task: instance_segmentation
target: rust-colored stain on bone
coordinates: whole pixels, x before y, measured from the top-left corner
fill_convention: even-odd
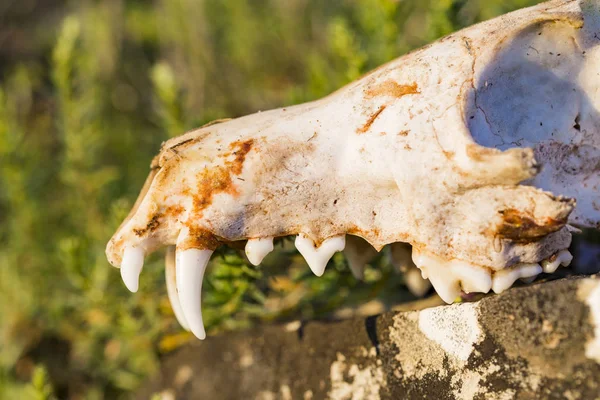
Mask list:
[[[384,111],[387,106],[383,105],[379,107],[379,109],[373,114],[372,114],[363,126],[357,129],[357,133],[359,134],[363,134],[367,132],[373,123],[380,114]]]
[[[153,232],[158,228],[160,224],[159,220],[162,216],[162,214],[158,213],[152,216],[146,226],[147,227],[137,229],[133,229],[133,231],[138,237],[142,237],[148,233],[152,233]]]
[[[252,148],[255,140],[251,139],[243,142],[238,141],[230,144],[231,153],[228,154],[234,156],[234,160],[227,160],[223,165],[205,169],[197,175],[197,191],[194,196],[193,202],[194,206],[193,212],[194,218],[201,219],[203,210],[212,204],[213,198],[216,194],[223,193],[227,193],[234,196],[238,195],[237,189],[233,183],[232,175],[239,175],[242,171],[245,158]]]
[[[229,147],[230,151],[221,155],[222,158],[228,158],[233,156],[233,159],[226,160],[223,164],[210,168],[206,168],[197,174],[197,191],[193,195],[193,209],[187,226],[189,230],[189,238],[185,243],[181,243],[177,246],[182,250],[190,248],[205,249],[215,250],[221,242],[212,233],[204,228],[198,226],[195,222],[201,220],[204,210],[212,204],[215,195],[222,193],[227,193],[235,196],[239,194],[233,182],[232,176],[238,175],[242,172],[244,162],[248,153],[251,151],[255,141],[252,139],[246,141],[238,141],[231,143]]]
[[[566,220],[556,220],[551,218],[547,218],[544,224],[540,225],[532,218],[519,210],[513,209],[508,209],[500,211],[503,221],[498,228],[497,235],[500,237],[509,239],[517,243],[525,243],[541,239],[548,234],[558,231],[566,224]]]
[[[188,225],[188,239],[184,242],[177,245],[178,250],[185,250],[193,248],[195,249],[210,250],[214,250],[218,248],[220,244],[219,240],[209,231],[203,228],[198,227],[193,225]]]
[[[405,95],[420,94],[420,92],[417,84],[413,83],[409,85],[401,85],[396,82],[392,80],[388,80],[365,90],[365,98],[371,98],[379,96],[390,96],[398,98],[405,96]]]
[[[148,219],[149,221],[144,228],[134,228],[133,231],[136,236],[141,237],[146,235],[155,231],[160,227],[161,221],[165,218],[177,218],[184,210],[183,206],[177,205],[173,205],[166,208],[164,212],[159,212],[155,213]]]

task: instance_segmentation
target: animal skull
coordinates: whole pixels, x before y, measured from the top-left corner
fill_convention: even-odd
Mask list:
[[[145,255],[165,245],[176,245],[176,255],[170,251],[166,269],[169,295],[179,321],[199,338],[205,337],[200,308],[200,296],[203,273],[213,251],[223,244],[245,240],[249,260],[256,265],[273,249],[273,238],[296,234],[296,246],[317,276],[322,274],[329,258],[347,244],[354,273],[360,275],[370,250],[360,251],[360,236],[378,251],[387,244],[408,243],[412,246],[412,260],[445,301],[452,302],[461,292],[501,292],[521,278],[526,280],[570,262],[571,225],[597,228],[600,223],[599,173],[600,169],[600,78],[600,11],[597,1],[555,0],[499,17],[451,35],[389,63],[321,100],[255,114],[201,128],[164,143],[135,206],[108,244],[106,252],[111,265],[118,266],[127,287],[136,292]],[[394,254],[398,264],[411,264],[400,247]]]

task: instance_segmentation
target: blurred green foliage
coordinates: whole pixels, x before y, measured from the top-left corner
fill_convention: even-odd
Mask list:
[[[118,271],[110,267],[104,257],[104,245],[132,206],[161,142],[207,122],[314,99],[327,94],[389,60],[462,27],[538,1],[532,0],[165,0],[59,1],[28,0],[0,6],[0,147],[0,398],[50,399],[54,388],[58,398],[124,398],[157,369],[159,356],[192,338],[178,327],[168,304],[160,255],[154,255],[146,263],[139,292],[131,296],[121,283]],[[341,254],[334,257],[324,277],[317,280],[284,239],[262,268],[250,267],[237,250],[223,250],[213,261],[204,288],[204,315],[209,332],[245,328],[258,321],[317,318],[340,308],[362,304],[377,298],[390,302],[408,298],[398,277],[382,256],[367,269],[367,281],[361,284],[352,278]]]

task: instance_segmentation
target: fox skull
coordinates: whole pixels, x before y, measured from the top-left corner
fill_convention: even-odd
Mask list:
[[[598,5],[592,1],[561,0],[544,3],[470,27],[389,63],[319,101],[259,113],[206,126],[164,143],[135,206],[107,245],[107,256],[112,265],[120,267],[125,284],[135,292],[144,256],[162,246],[176,245],[176,252],[168,252],[167,279],[169,294],[179,321],[201,339],[205,336],[200,309],[201,277],[213,251],[223,244],[245,240],[248,258],[257,265],[272,248],[273,238],[295,234],[297,247],[315,273],[321,274],[332,254],[345,248],[347,234],[354,274],[360,275],[361,254],[359,236],[379,251],[387,244],[410,243],[413,261],[446,302],[452,302],[460,292],[504,291],[517,279],[530,279],[570,262],[571,225],[596,228],[600,222],[599,174],[600,166],[599,104],[600,30]]]

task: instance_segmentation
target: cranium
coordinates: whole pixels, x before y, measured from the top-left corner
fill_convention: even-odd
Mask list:
[[[408,243],[412,246],[412,258],[443,299],[451,303],[460,292],[500,292],[519,279],[528,279],[570,263],[571,225],[597,228],[600,220],[599,176],[600,164],[600,95],[600,13],[597,1],[554,0],[467,28],[389,63],[319,101],[259,113],[206,126],[164,143],[134,208],[107,245],[107,256],[112,265],[119,266],[126,285],[135,292],[145,255],[165,245],[176,245],[176,257],[171,251],[166,269],[169,294],[179,320],[201,339],[205,336],[200,309],[200,295],[203,273],[213,251],[221,245],[244,240],[249,261],[257,265],[273,247],[273,238],[296,234],[296,246],[316,275],[322,274],[331,255],[359,236],[377,250],[388,244]],[[355,273],[359,274],[366,253],[349,248]],[[408,252],[403,244],[394,252],[400,260]]]

